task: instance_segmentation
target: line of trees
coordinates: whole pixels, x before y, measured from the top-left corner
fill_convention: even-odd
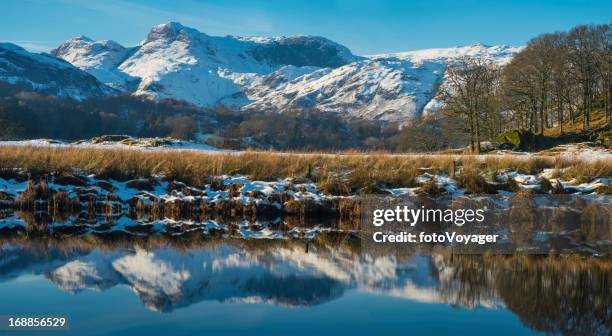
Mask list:
[[[168,100],[157,102],[126,95],[96,98],[80,101],[61,98],[30,91],[26,88],[16,85],[0,82],[0,140],[11,140],[41,138],[51,138],[69,140],[85,139],[95,136],[110,134],[126,134],[143,137],[166,136],[182,139],[192,139],[196,131],[196,121],[194,117],[199,110],[179,101]]]
[[[211,145],[219,147],[238,149],[253,147],[273,148],[284,150],[312,150],[329,149],[334,150],[359,148],[382,149],[393,149],[393,143],[388,139],[398,134],[398,125],[389,125],[381,121],[359,120],[345,120],[339,114],[330,112],[294,110],[282,113],[270,112],[252,112],[248,113],[227,111],[218,111],[215,115],[216,122],[203,127],[202,132],[216,136],[209,140]]]
[[[80,101],[57,97],[35,92],[30,88],[0,81],[0,140],[14,140],[44,138],[68,140],[80,140],[102,135],[117,134],[141,137],[169,137],[186,140],[195,140],[198,134],[214,135],[208,139],[211,145],[227,148],[242,149],[253,147],[288,150],[309,149],[349,149],[358,148],[393,149],[394,143],[388,139],[398,134],[398,127],[380,121],[346,120],[336,113],[317,111],[290,111],[285,113],[243,112],[220,109],[215,110],[196,107],[182,101],[168,99],[157,101],[126,95],[92,98]]]
[[[449,67],[446,72],[447,80],[445,86],[440,92],[440,98],[445,104],[444,113],[460,119],[469,137],[472,150],[478,154],[482,140],[493,141],[496,135],[507,129],[527,130],[537,134],[543,134],[545,129],[557,127],[560,135],[564,133],[564,123],[569,123],[574,128],[581,127],[583,131],[593,129],[592,118],[594,111],[604,111],[608,130],[612,124],[612,24],[577,26],[569,31],[541,35],[533,39],[506,65],[499,65],[486,58],[464,58]]]

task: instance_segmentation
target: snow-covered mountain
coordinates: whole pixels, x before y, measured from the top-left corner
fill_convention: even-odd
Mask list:
[[[411,61],[394,58],[384,59],[364,59],[336,68],[323,68],[296,78],[274,83],[274,89],[267,84],[271,78],[279,78],[279,72],[284,72],[285,68],[252,82],[244,91],[247,100],[253,101],[241,107],[245,110],[276,111],[281,112],[289,110],[319,110],[329,112],[340,112],[348,117],[394,121],[402,120],[417,115],[435,94],[436,83],[440,81],[444,72],[443,64],[427,62],[418,65]]]
[[[397,121],[416,116],[425,111],[434,109],[439,105],[434,98],[437,89],[444,80],[444,73],[447,65],[464,57],[483,57],[501,65],[507,63],[521,48],[502,46],[489,47],[481,44],[475,44],[470,46],[453,48],[431,49],[403,53],[374,55],[334,69],[326,68],[291,76],[297,72],[292,68],[283,68],[267,76],[255,80],[243,91],[247,99],[252,100],[241,108],[247,110],[281,111],[288,110],[311,109],[343,113],[351,117]],[[231,105],[231,100],[227,99],[223,102]]]
[[[375,59],[387,59],[392,58],[409,61],[415,64],[425,65],[429,63],[440,65],[444,68],[450,64],[467,57],[480,58],[488,60],[495,64],[502,66],[508,63],[523,47],[511,47],[502,45],[494,46],[489,46],[479,43],[475,43],[471,45],[451,48],[442,48],[426,49],[414,51],[388,54],[373,55],[368,57]],[[443,105],[433,96],[429,96],[428,101],[421,109],[421,114],[433,113]],[[434,82],[435,89],[443,87],[445,82],[445,77],[441,76],[435,84]]]
[[[114,90],[98,81],[95,77],[65,61],[46,54],[31,53],[12,43],[0,43],[0,81],[26,86],[37,91],[52,95],[73,98],[79,100],[89,97],[111,94]]]
[[[202,107],[216,107],[219,103],[235,110],[272,112],[301,111],[317,111],[336,112],[348,118],[361,118],[371,120],[404,121],[436,108],[439,104],[433,99],[444,78],[445,67],[449,64],[464,56],[481,56],[503,65],[521,48],[476,44],[464,47],[422,50],[410,52],[364,56],[353,55],[348,48],[322,37],[310,36],[279,37],[275,38],[259,37],[210,36],[175,22],[171,22],[153,27],[146,38],[136,47],[126,48],[113,41],[94,41],[82,36],[67,41],[50,53],[97,77],[99,81],[115,89],[155,99],[170,98],[186,101]]]
[[[259,77],[264,76],[285,65],[325,67],[333,67],[349,63],[357,59],[347,48],[321,37],[305,36],[273,38],[244,38],[228,36],[224,37],[210,36],[175,22],[154,26],[144,41],[136,48],[126,49],[113,42],[113,48],[108,47],[110,41],[93,42],[80,37],[66,42],[51,52],[56,56],[62,58],[87,71],[112,87],[127,89],[126,78],[137,79],[139,83],[133,92],[138,95],[148,96],[154,98],[173,98],[187,101],[202,106],[214,106],[222,99],[242,91],[250,82]]]
[[[61,58],[79,68],[86,71],[94,76],[101,82],[109,86],[122,91],[132,91],[136,88],[139,81],[137,78],[133,78],[118,69],[119,65],[133,52],[135,48],[128,49],[113,40],[94,41],[84,36],[80,36],[62,43],[58,48],[51,51],[50,54],[56,57]]]

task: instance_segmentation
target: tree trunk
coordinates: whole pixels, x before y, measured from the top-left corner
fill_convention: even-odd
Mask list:
[[[582,110],[583,116],[583,130],[585,130],[588,128],[589,118],[589,102],[590,98],[589,85],[585,83],[584,85],[583,92],[583,112]]]
[[[545,111],[546,105],[545,101],[546,101],[545,89],[543,87],[542,90],[540,97],[540,104],[539,108],[540,110],[540,132],[543,136],[546,124],[546,120]]]
[[[610,128],[612,128],[612,55],[608,55],[610,56],[608,63],[607,79],[606,96],[606,116],[609,129]]]
[[[560,99],[558,102],[558,113],[559,131],[559,136],[563,136],[563,103]]]
[[[478,116],[476,113],[475,117],[476,127],[475,126],[476,132],[476,142],[477,140],[476,147],[476,154],[480,154],[481,137],[480,130],[480,125]]]
[[[472,153],[474,153],[475,150],[474,145],[474,130],[473,117],[471,112],[470,111],[468,118],[469,125],[470,129],[470,148]]]

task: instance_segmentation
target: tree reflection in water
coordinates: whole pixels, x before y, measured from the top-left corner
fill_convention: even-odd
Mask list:
[[[453,269],[453,283],[464,288],[465,300],[472,302],[480,296],[493,295],[503,302],[504,306],[518,316],[524,324],[539,331],[569,335],[609,335],[612,329],[612,261],[578,257],[524,256],[455,256],[449,264]]]

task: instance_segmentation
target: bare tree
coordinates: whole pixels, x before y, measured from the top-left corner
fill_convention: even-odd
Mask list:
[[[536,133],[543,133],[546,128],[550,128],[557,124],[561,135],[564,131],[564,123],[568,118],[574,126],[578,113],[582,115],[582,128],[586,130],[590,128],[592,114],[595,109],[603,108],[606,114],[606,119],[609,124],[612,114],[612,31],[610,25],[601,25],[597,26],[577,26],[567,33],[561,32],[541,35],[531,40],[528,44],[503,70],[503,88],[505,105],[514,119],[514,124],[517,128],[530,130]]]
[[[598,46],[597,51],[595,54],[595,60],[601,84],[601,88],[603,99],[603,107],[605,111],[606,119],[608,127],[612,127],[612,25],[607,24],[605,25],[600,25],[595,27],[595,38]]]
[[[597,50],[594,28],[583,25],[573,28],[568,35],[569,58],[573,66],[573,74],[581,90],[582,94],[581,101],[582,101],[583,127],[585,130],[589,128],[591,112],[593,106],[594,90],[596,75],[595,55]]]
[[[497,75],[497,69],[490,61],[483,58],[472,58],[466,57],[455,63],[449,66],[446,71],[447,83],[445,87],[440,91],[440,98],[446,106],[446,111],[452,114],[454,114],[467,121],[467,127],[470,137],[470,147],[472,152],[480,153],[483,127],[483,117],[487,115],[490,111],[495,94]]]

